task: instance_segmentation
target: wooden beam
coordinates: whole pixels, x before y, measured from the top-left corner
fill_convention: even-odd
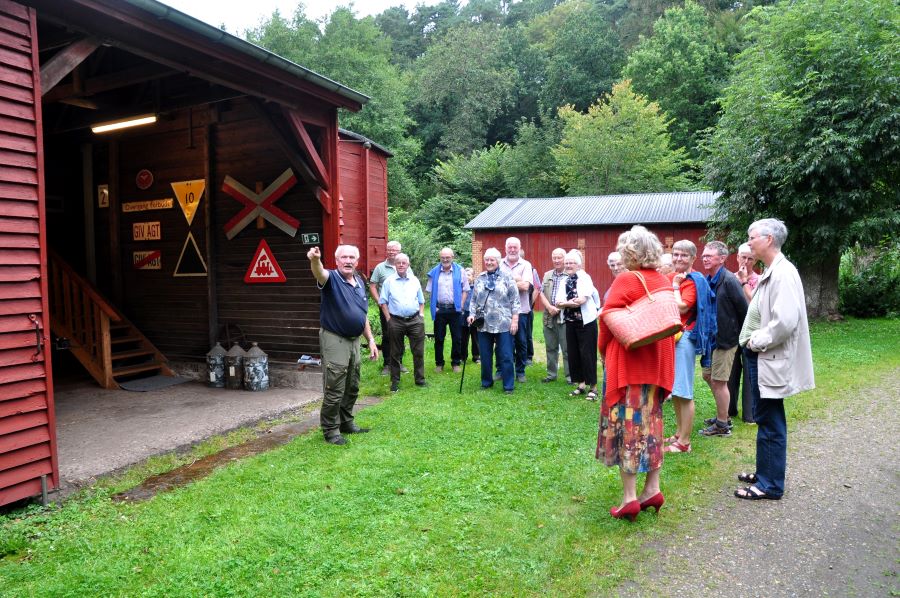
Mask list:
[[[330,215],[331,209],[330,203],[327,198],[322,197],[322,189],[316,177],[307,163],[295,150],[295,148],[285,136],[282,129],[273,122],[272,117],[261,101],[249,97],[251,104],[260,118],[269,130],[269,132],[277,142],[287,157],[290,164],[299,174],[301,178],[313,188],[313,192],[325,211]]]
[[[301,149],[310,161],[317,180],[322,188],[327,191],[331,188],[328,172],[305,127],[303,122],[294,110],[284,109],[283,111],[288,121],[289,125],[297,138]]]
[[[43,98],[44,102],[55,102],[83,96],[89,96],[99,93],[113,90],[165,77],[177,73],[173,69],[160,65],[151,63],[146,65],[122,70],[116,72],[83,79],[77,87],[74,83],[59,85],[48,93],[44,91]]]
[[[41,82],[42,96],[54,87],[67,75],[80,64],[100,46],[100,41],[92,37],[88,37],[75,42],[59,52],[41,66]]]

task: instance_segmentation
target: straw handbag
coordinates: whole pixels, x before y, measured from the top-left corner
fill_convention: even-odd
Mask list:
[[[673,291],[669,286],[650,293],[642,273],[632,271],[631,273],[637,276],[645,290],[646,296],[642,297],[631,304],[621,308],[604,309],[602,315],[603,320],[616,338],[627,350],[647,345],[669,336],[673,336],[683,328]]]

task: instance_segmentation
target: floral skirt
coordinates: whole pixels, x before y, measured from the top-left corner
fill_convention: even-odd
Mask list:
[[[604,400],[601,405],[599,432],[596,453],[596,459],[602,459],[607,466],[617,465],[627,473],[645,473],[662,467],[664,445],[662,405],[666,392],[654,385],[632,385],[621,389],[619,401],[610,407]]]

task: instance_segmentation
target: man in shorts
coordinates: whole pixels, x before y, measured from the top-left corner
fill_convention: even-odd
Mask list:
[[[702,254],[703,266],[706,272],[717,321],[716,345],[712,355],[711,367],[703,369],[703,377],[710,386],[716,402],[716,416],[713,421],[707,420],[707,427],[699,431],[702,436],[731,436],[731,424],[728,414],[730,399],[728,385],[737,348],[739,335],[748,307],[748,303],[740,283],[733,273],[727,270],[724,266],[729,253],[727,246],[719,241],[713,241],[706,245]]]

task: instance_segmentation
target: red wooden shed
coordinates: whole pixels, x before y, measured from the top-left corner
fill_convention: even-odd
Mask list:
[[[367,273],[385,258],[388,227],[388,178],[387,159],[393,155],[388,149],[361,135],[345,129],[339,129],[339,174],[341,181],[341,243],[355,245],[360,249],[359,272]]]
[[[541,274],[552,268],[551,254],[554,248],[580,249],[585,259],[585,269],[592,277],[601,294],[611,285],[612,277],[606,263],[608,254],[615,251],[618,236],[634,224],[642,224],[657,234],[667,253],[676,240],[689,239],[698,246],[698,255],[705,243],[701,240],[707,233],[707,222],[712,214],[712,207],[720,192],[674,192],[664,193],[546,198],[499,198],[465,226],[473,231],[472,254],[476,269],[480,270],[483,251],[494,246],[503,254],[506,239],[511,236],[519,237],[526,257]],[[737,267],[733,256],[726,266],[733,270]],[[699,257],[693,266],[701,270]]]
[[[58,485],[51,361],[87,370],[103,387],[114,388],[129,377],[169,372],[168,359],[200,360],[224,331],[240,329],[248,341],[258,341],[273,361],[295,362],[300,353],[318,353],[318,294],[305,255],[310,245],[321,244],[327,265],[340,242],[359,244],[365,259],[382,260],[386,230],[386,150],[350,132],[338,133],[338,109],[359,110],[368,99],[360,93],[153,0],[0,0],[0,351],[0,505]],[[102,133],[93,127],[135,120],[140,115],[146,124]],[[69,351],[50,350],[51,339],[64,338]],[[265,279],[277,270],[283,274],[283,283]],[[269,248],[265,261],[256,259],[261,247]]]

